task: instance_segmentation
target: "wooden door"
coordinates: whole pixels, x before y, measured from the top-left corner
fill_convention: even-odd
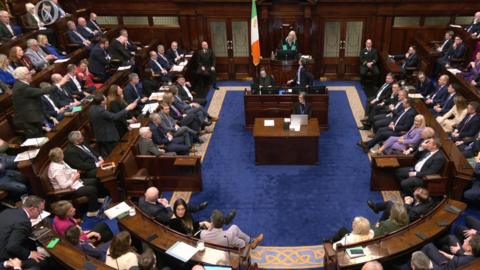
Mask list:
[[[347,20],[337,19],[326,19],[323,23],[323,57],[320,66],[322,76],[325,76],[330,79],[349,79],[358,76],[359,68],[359,63],[358,58],[362,45],[364,25],[364,19],[351,19]]]
[[[220,79],[229,79],[231,80],[248,78],[249,70],[250,45],[249,36],[249,20],[242,18],[208,18],[209,38],[210,45],[216,56],[217,74]]]

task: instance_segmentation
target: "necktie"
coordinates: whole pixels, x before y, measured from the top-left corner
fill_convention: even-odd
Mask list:
[[[77,35],[77,36],[81,38],[82,42],[85,42],[86,40],[81,34],[76,31],[73,32]]]
[[[302,67],[300,66],[297,72],[297,84],[300,85],[301,83],[301,71]]]
[[[133,87],[136,94],[139,99],[140,97],[140,95],[135,85],[132,84]]]
[[[101,28],[100,27],[96,22],[92,20],[92,24],[97,28],[97,30],[101,32]]]
[[[386,82],[380,89],[378,93],[376,98],[379,99],[379,98],[384,90],[388,85]]]
[[[460,132],[462,132],[467,125],[471,119],[471,117],[472,119],[474,115],[472,115],[474,114],[470,115],[468,119],[467,119],[462,127],[459,131]]]
[[[163,67],[161,66],[157,60],[153,60],[155,64],[159,67],[162,72],[164,71]]]
[[[95,163],[98,162],[98,158],[84,145],[79,145],[80,148],[87,154],[94,159]]]
[[[171,107],[175,112],[177,115],[181,116],[182,114],[176,107],[172,105]]]
[[[94,34],[92,30],[88,27],[84,27],[89,33]]]
[[[408,110],[409,109],[405,110],[404,111],[397,119],[394,124],[394,129],[398,123],[404,115]]]

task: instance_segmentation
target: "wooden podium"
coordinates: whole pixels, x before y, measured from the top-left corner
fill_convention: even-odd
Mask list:
[[[268,74],[274,75],[273,76],[276,84],[284,84],[289,80],[294,78],[296,74],[298,67],[299,67],[298,60],[278,60],[276,59],[274,60],[266,58],[268,59],[261,59],[260,66],[265,68]],[[307,65],[307,70],[311,71],[314,61],[310,59]]]

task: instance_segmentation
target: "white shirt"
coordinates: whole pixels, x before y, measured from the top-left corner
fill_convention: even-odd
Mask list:
[[[6,24],[7,29],[10,31],[13,36],[15,36],[15,31],[14,33],[13,29],[10,24]]]
[[[381,88],[377,94],[376,98],[378,101],[383,92],[388,86],[390,84],[385,83]]]
[[[421,171],[422,168],[426,162],[427,161],[437,152],[439,151],[437,150],[434,151],[429,153],[423,159],[416,163],[415,167],[414,168],[417,173]]]
[[[394,130],[396,126],[400,120],[404,115],[410,108],[406,108],[402,114],[398,117],[394,124]]]
[[[80,84],[76,78],[76,76],[70,76],[69,74],[69,76],[76,86],[79,91],[82,91],[81,85]]]
[[[186,85],[183,85],[182,87],[185,91],[191,100],[193,100],[193,96],[190,91]]]
[[[48,95],[43,95],[55,110],[58,114],[59,110],[57,107]]]
[[[160,68],[162,72],[165,70],[159,63],[156,59],[152,59],[155,64]]]

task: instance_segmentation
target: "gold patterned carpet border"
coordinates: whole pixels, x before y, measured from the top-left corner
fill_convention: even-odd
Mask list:
[[[251,252],[252,262],[257,262],[260,269],[303,269],[322,268],[324,253],[323,245],[316,245],[312,246],[260,246]],[[357,126],[361,125],[360,119],[364,116],[364,109],[357,90],[355,86],[328,86],[329,91],[345,91],[349,102],[349,106],[355,119]],[[246,87],[232,86],[223,86],[213,94],[208,110],[209,114],[216,117],[219,117],[222,105],[226,95],[227,91],[244,91]],[[203,161],[215,127],[215,122],[209,128],[213,132],[202,136],[204,143],[196,147],[194,155],[200,155]],[[383,200],[392,200],[396,201],[401,199],[400,195],[398,191],[382,191]],[[191,196],[191,192],[174,192],[171,199],[171,205],[177,198],[182,198],[188,202]],[[362,140],[367,140],[369,131],[359,130]]]

